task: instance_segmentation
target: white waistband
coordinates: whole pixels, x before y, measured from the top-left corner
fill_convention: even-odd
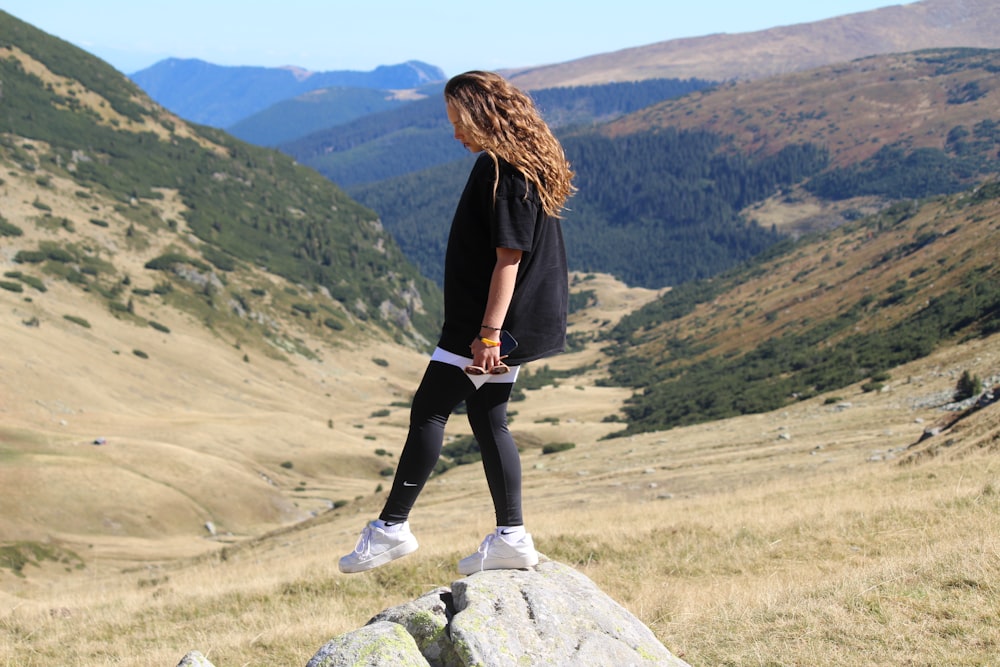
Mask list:
[[[472,375],[466,374],[469,379],[475,384],[477,388],[487,383],[515,383],[519,370],[519,366],[510,366],[510,372],[498,375],[489,374],[481,375]],[[431,361],[436,361],[452,365],[464,370],[465,367],[473,363],[472,357],[465,357],[449,352],[438,347],[434,351],[431,357]]]

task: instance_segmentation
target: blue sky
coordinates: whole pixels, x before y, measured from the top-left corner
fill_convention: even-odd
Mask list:
[[[880,0],[681,0],[511,0],[487,3],[451,0],[198,0],[2,0],[3,11],[87,50],[128,74],[168,57],[197,58],[220,65],[297,66],[313,71],[346,70],[368,71],[380,65],[419,60],[441,67],[448,76],[472,69],[497,69],[547,64],[672,39],[718,33],[738,33],[829,18],[909,2]]]

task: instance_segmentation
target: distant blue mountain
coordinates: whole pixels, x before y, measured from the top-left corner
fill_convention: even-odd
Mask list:
[[[171,58],[159,62],[146,69],[131,74],[130,78],[157,102],[186,120],[219,128],[226,128],[279,102],[322,88],[339,87],[369,88],[387,90],[409,89],[446,79],[440,68],[417,61],[409,61],[398,65],[380,66],[370,72],[348,71],[313,72],[293,68],[276,68],[241,66],[219,66],[201,60]]]
[[[348,88],[336,87],[315,90],[293,98],[281,101],[234,124],[225,128],[227,132],[245,141],[262,146],[274,147],[325,129],[341,125],[355,119],[409,104],[420,95],[400,97],[389,91],[370,88]]]

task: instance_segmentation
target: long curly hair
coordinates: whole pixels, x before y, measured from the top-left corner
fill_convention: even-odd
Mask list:
[[[545,213],[558,218],[575,189],[572,184],[573,172],[561,146],[537,110],[531,98],[496,73],[481,71],[470,71],[451,78],[445,86],[444,94],[446,102],[450,103],[463,127],[493,160],[499,173],[498,157],[505,160],[523,173],[527,181],[537,189]]]

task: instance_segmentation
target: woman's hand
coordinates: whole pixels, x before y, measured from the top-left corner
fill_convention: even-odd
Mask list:
[[[475,338],[470,345],[473,361],[472,365],[484,369],[485,373],[490,373],[494,367],[498,366],[501,363],[500,346],[489,346],[482,342],[481,338]],[[481,336],[493,340],[497,340],[487,335]],[[494,335],[499,332],[493,332]]]

